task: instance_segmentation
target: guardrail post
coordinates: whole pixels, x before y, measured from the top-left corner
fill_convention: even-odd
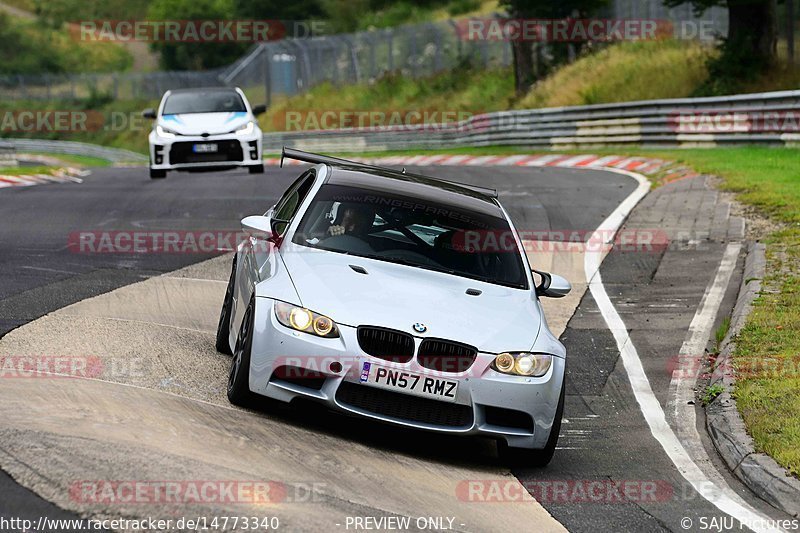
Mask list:
[[[271,106],[271,63],[270,52],[265,47],[264,52],[264,76],[265,98],[265,103],[268,108]]]
[[[25,85],[24,79],[22,75],[18,75],[18,85],[20,94],[25,98],[27,97],[27,93]]]
[[[458,26],[455,20],[449,19],[447,22],[452,28],[456,43],[456,54],[457,62],[463,58],[463,45],[462,40]]]
[[[794,33],[796,21],[795,19],[794,0],[786,0],[787,38],[788,61],[790,66],[794,66],[795,62],[795,42]]]
[[[417,78],[417,64],[416,60],[417,52],[417,36],[415,31],[411,29],[407,30],[411,32],[413,36],[410,40],[411,46],[410,54],[407,63],[410,67],[412,80],[413,79]]]
[[[388,42],[387,41],[388,47],[388,68],[389,72],[394,71],[394,30],[391,29],[387,30]]]
[[[368,39],[369,41],[369,78],[374,79],[376,75],[376,41],[373,35],[369,35]]]

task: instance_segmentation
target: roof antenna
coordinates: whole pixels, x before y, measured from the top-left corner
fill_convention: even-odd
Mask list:
[[[406,169],[404,166],[402,169],[402,173],[405,174],[406,174]]]

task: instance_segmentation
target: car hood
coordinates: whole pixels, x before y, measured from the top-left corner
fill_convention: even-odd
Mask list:
[[[281,248],[281,254],[303,306],[330,317],[340,324],[349,326],[372,325],[404,331],[418,337],[433,337],[457,341],[477,347],[480,351],[492,353],[529,350],[536,340],[542,321],[540,310],[530,291],[510,288],[428,270],[350,255],[316,250],[285,241]],[[415,323],[423,323],[428,330],[421,335],[412,328]],[[470,287],[482,291],[478,297],[465,294]],[[356,272],[350,265],[364,268],[366,274]]]
[[[159,118],[158,124],[167,129],[183,135],[220,134],[231,132],[245,125],[251,119],[248,112],[217,112],[213,113],[194,113],[163,115]]]

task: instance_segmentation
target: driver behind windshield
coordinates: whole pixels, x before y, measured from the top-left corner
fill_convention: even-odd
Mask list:
[[[366,235],[369,229],[373,226],[375,215],[373,211],[367,207],[358,205],[343,206],[343,210],[338,224],[333,224],[328,228],[327,233],[331,236],[347,235],[360,236]]]

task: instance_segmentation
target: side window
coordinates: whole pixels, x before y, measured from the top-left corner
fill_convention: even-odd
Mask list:
[[[283,236],[291,221],[313,185],[315,174],[314,170],[310,170],[298,178],[287,191],[286,193],[276,206],[273,215],[273,229],[279,236]]]

